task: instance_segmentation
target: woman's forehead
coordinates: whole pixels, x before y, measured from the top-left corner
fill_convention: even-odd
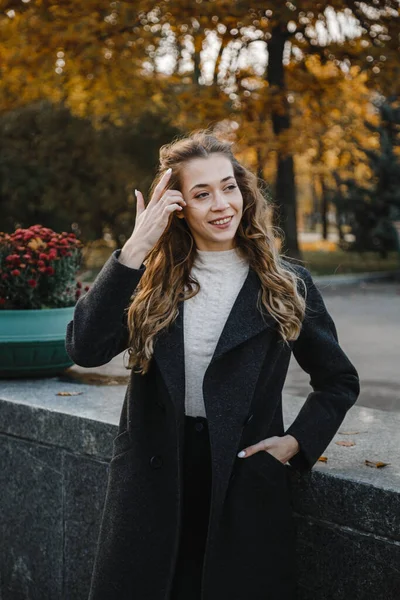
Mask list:
[[[232,164],[229,159],[223,156],[216,155],[209,157],[192,159],[185,164],[182,170],[182,182],[184,186],[189,191],[194,185],[219,185],[222,179],[229,177],[234,177],[234,173]]]

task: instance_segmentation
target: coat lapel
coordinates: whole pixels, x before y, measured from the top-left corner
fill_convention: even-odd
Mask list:
[[[245,281],[236,298],[218,341],[207,371],[227,353],[266,329],[274,330],[276,326],[275,320],[267,313],[262,316],[256,307],[257,299],[260,288],[260,281],[255,271],[250,268]],[[184,416],[185,390],[184,337],[184,301],[178,303],[178,314],[176,319],[169,329],[162,332],[157,339],[154,348],[154,356],[180,419]]]

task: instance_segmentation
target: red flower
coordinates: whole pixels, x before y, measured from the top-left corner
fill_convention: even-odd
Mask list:
[[[89,287],[88,285],[84,287],[84,291],[89,291],[90,287],[90,285]]]
[[[7,273],[3,273],[1,277],[1,279],[5,280],[8,279],[9,275]]]
[[[43,267],[45,266],[45,262],[42,260],[38,260],[37,263],[38,267]]]
[[[45,268],[45,273],[49,275],[54,275],[55,271],[53,267],[49,266]]]
[[[77,289],[78,288],[82,288],[82,283],[78,281],[76,284]]]
[[[4,298],[0,298],[0,306],[5,304],[6,303],[6,299]]]
[[[15,276],[19,276],[21,272],[19,271],[21,270],[15,269],[11,271],[11,275]]]
[[[29,279],[27,282],[30,287],[35,288],[37,285],[37,281],[34,279]]]
[[[81,294],[81,290],[79,289],[77,289],[75,293],[75,296],[78,298]]]
[[[48,255],[44,253],[40,253],[39,255],[39,259],[44,260],[48,260]]]

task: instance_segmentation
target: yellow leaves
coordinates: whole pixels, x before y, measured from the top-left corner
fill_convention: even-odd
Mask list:
[[[367,466],[375,468],[381,468],[390,465],[391,463],[380,461],[372,461],[365,458],[364,463]],[[351,447],[357,444],[353,441],[338,440],[334,443],[343,447]],[[337,431],[341,435],[356,435],[360,433],[359,431]],[[322,461],[326,463],[326,460]]]
[[[375,461],[370,461],[366,459],[365,462],[366,465],[372,467],[376,468],[380,468],[386,466],[391,464],[380,461],[374,462]]]

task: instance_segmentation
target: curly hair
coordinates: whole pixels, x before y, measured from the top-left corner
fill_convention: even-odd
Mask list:
[[[258,177],[238,162],[232,151],[232,143],[218,138],[216,134],[202,128],[160,147],[159,169],[150,189],[149,198],[167,168],[172,168],[172,174],[166,188],[181,190],[181,175],[187,161],[199,158],[207,158],[216,153],[227,157],[231,162],[236,180],[243,198],[243,214],[235,236],[235,243],[240,254],[247,258],[249,265],[258,275],[261,285],[257,307],[263,315],[263,307],[276,320],[280,334],[285,343],[298,337],[305,314],[305,299],[298,288],[303,282],[294,269],[279,252],[277,245],[277,229],[271,226],[272,202],[260,187]],[[148,372],[157,335],[172,324],[178,315],[178,303],[197,295],[201,285],[190,274],[196,255],[195,241],[185,219],[178,219],[173,211],[166,228],[156,244],[144,259],[145,270],[127,308],[127,323],[129,331],[129,368],[133,367],[143,374]]]

